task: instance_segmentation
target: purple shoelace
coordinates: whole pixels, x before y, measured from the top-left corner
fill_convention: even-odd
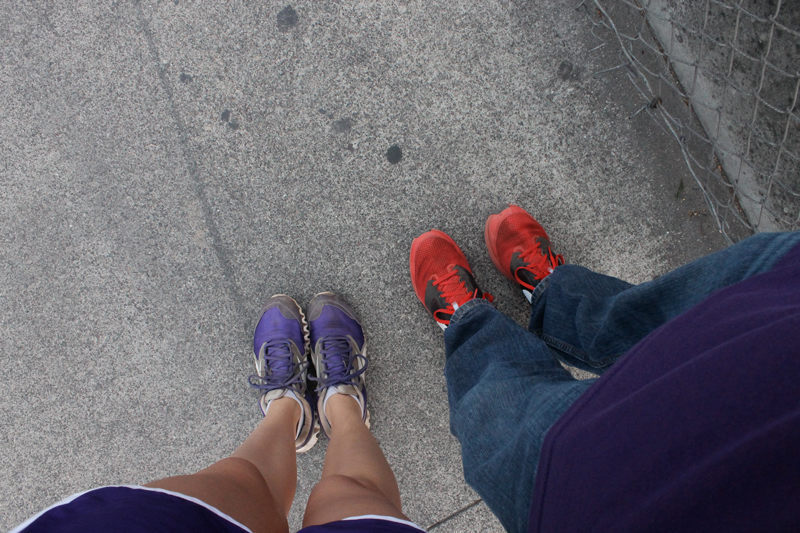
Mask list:
[[[249,376],[248,380],[250,387],[259,389],[265,392],[283,388],[290,388],[293,384],[303,384],[303,373],[308,367],[308,361],[294,363],[290,341],[284,339],[265,342],[262,346],[259,353],[259,359],[263,358],[265,367],[265,377],[254,374]]]
[[[316,392],[319,392],[329,387],[342,384],[355,385],[355,379],[366,371],[368,361],[366,357],[353,350],[348,337],[344,336],[329,336],[321,339],[321,349],[322,359],[325,363],[325,368],[328,374],[328,378],[319,378],[309,377],[310,380],[317,383]],[[354,364],[359,359],[363,360],[363,367],[353,373]]]

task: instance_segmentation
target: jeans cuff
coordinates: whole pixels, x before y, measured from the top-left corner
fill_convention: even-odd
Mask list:
[[[452,316],[450,320],[450,324],[458,322],[462,317],[472,309],[479,306],[487,306],[494,307],[489,301],[481,298],[474,298],[468,301],[457,309]]]

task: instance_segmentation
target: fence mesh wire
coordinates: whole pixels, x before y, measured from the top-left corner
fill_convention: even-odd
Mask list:
[[[705,196],[709,211],[730,243],[736,238],[731,230],[736,220],[755,231],[796,230],[800,225],[800,117],[797,112],[800,83],[800,2],[793,0],[585,0],[577,7],[585,13],[598,43],[591,51],[608,46],[618,50],[619,63],[594,74],[598,77],[622,68],[641,96],[641,106],[630,118],[645,112],[677,140],[691,174]]]

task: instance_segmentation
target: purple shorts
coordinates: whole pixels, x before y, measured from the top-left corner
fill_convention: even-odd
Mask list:
[[[192,533],[250,533],[249,529],[232,518],[198,499],[174,492],[137,486],[109,486],[95,489],[69,497],[41,512],[8,533],[96,533],[112,531],[123,533],[181,532]],[[364,516],[301,529],[298,533],[332,533],[337,532],[368,533],[417,533],[423,530],[414,524],[389,517]]]

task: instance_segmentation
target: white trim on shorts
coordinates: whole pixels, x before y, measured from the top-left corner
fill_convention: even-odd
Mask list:
[[[222,518],[239,527],[244,531],[248,533],[253,533],[250,529],[223,512],[203,501],[191,496],[169,490],[135,485],[110,485],[95,488],[71,495],[41,511],[7,533],[21,533],[36,520],[49,511],[57,507],[69,504],[74,500],[87,493],[106,488],[128,488],[169,494],[197,504],[207,509]],[[410,521],[389,516],[379,515],[362,515],[344,518],[341,520],[345,521],[365,519],[372,519],[393,522],[407,525],[421,531],[426,531],[418,525]]]
[[[20,533],[37,519],[47,512],[57,507],[68,504],[79,497],[90,492],[106,488],[126,488],[157,492],[168,494],[190,501],[207,509],[220,517],[241,528],[248,533],[252,533],[251,530],[231,517],[212,506],[196,498],[181,493],[159,488],[146,487],[135,485],[112,485],[108,486],[98,487],[80,493],[74,494],[54,504],[30,518],[7,533]]]
[[[342,521],[366,519],[371,519],[380,520],[404,524],[417,529],[421,531],[426,531],[418,525],[410,521],[389,516],[379,515],[362,515],[358,516],[343,518]]]

